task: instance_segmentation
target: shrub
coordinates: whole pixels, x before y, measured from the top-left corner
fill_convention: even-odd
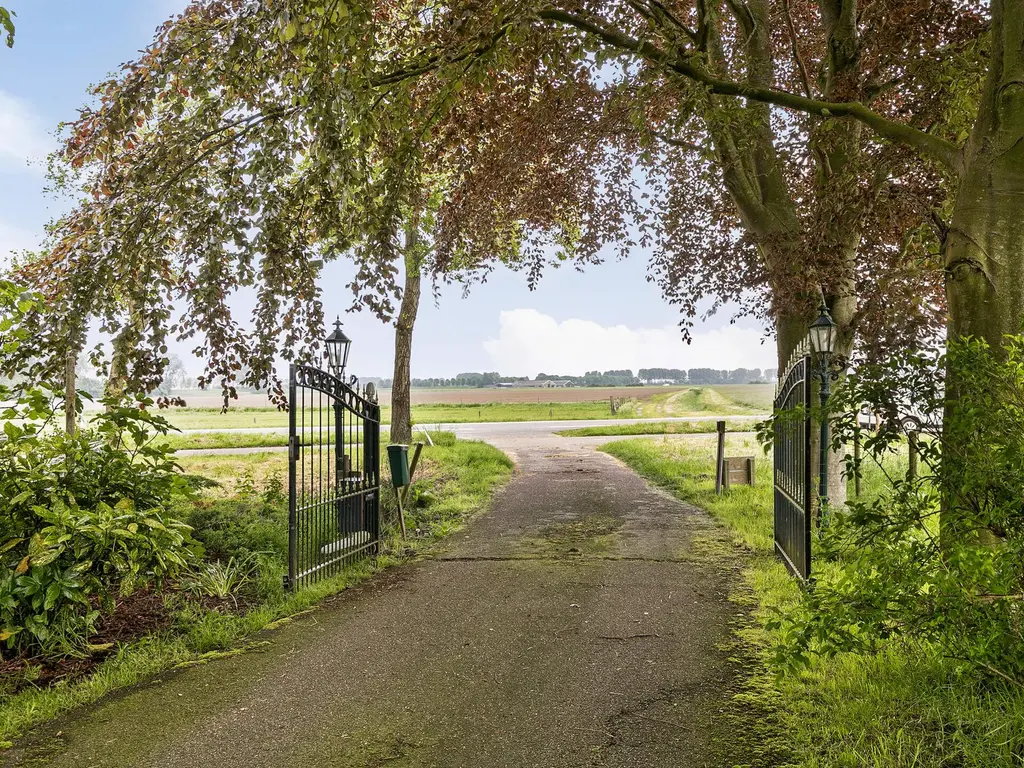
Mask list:
[[[191,557],[188,526],[171,518],[166,510],[174,498],[190,492],[168,451],[154,444],[154,438],[170,429],[163,419],[146,411],[112,404],[85,429],[72,436],[46,429],[54,417],[54,398],[43,388],[29,390],[2,414],[4,440],[0,445],[0,565],[7,566],[0,574],[0,640],[16,651],[70,652],[83,647],[101,611],[112,607],[114,594],[127,595],[137,587],[173,576]]]
[[[139,585],[163,579],[186,564],[188,528],[183,523],[164,518],[159,509],[139,510],[126,498],[113,507],[102,502],[92,509],[83,509],[56,499],[49,507],[37,506],[33,509],[42,526],[27,539],[14,537],[1,546],[8,561],[0,579],[0,638],[13,648],[25,649],[36,647],[48,653],[72,651],[87,639],[101,610],[113,607],[113,592],[128,595]]]
[[[787,637],[778,654],[785,663],[801,662],[807,654],[870,650],[886,638],[907,637],[934,643],[945,656],[966,662],[991,677],[1024,686],[1024,512],[1024,337],[1011,337],[998,353],[976,338],[950,344],[947,354],[927,354],[858,370],[843,386],[834,403],[839,413],[855,413],[863,402],[885,415],[882,429],[863,440],[866,455],[879,461],[903,445],[905,425],[911,424],[925,436],[920,440],[921,471],[914,477],[891,476],[888,490],[872,502],[855,502],[832,512],[830,528],[821,531],[821,554],[838,565],[807,592],[800,615],[781,625]],[[857,428],[851,417],[839,418],[835,445],[848,444]],[[956,371],[955,386],[947,386],[944,371]],[[943,411],[948,397],[955,407]]]

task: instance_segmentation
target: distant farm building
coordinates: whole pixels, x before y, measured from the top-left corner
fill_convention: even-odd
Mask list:
[[[564,388],[576,386],[571,380],[538,380],[534,381],[528,380],[522,380],[515,382],[507,382],[499,384],[500,387],[509,388]]]

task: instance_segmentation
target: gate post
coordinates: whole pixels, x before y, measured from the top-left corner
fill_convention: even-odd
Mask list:
[[[296,443],[296,374],[294,362],[289,367],[289,431],[288,446],[289,468],[288,478],[289,488],[288,521],[288,573],[285,577],[285,583],[286,591],[294,591],[297,585],[296,580],[298,571],[297,564],[297,509],[296,494],[297,488],[296,465],[299,448]]]

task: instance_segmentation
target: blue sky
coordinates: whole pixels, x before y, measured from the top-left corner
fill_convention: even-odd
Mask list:
[[[654,367],[774,367],[774,344],[762,344],[763,330],[750,320],[729,326],[727,311],[696,327],[694,344],[687,346],[679,339],[677,312],[662,300],[658,288],[646,280],[647,254],[639,250],[622,262],[612,261],[582,274],[568,268],[547,273],[537,290],[529,291],[522,275],[501,272],[463,298],[458,288],[444,291],[436,307],[426,290],[414,339],[413,376],[448,376],[465,371],[497,370],[507,375],[546,373],[578,374],[591,369]],[[0,254],[38,245],[44,225],[69,203],[47,197],[42,165],[28,162],[43,155],[53,147],[53,134],[60,121],[73,119],[86,97],[86,88],[128,61],[149,41],[157,24],[186,5],[184,0],[10,0],[5,4],[17,13],[17,36],[14,50],[0,49]],[[390,375],[392,360],[392,329],[369,315],[349,314],[342,318],[353,344],[349,368],[360,375]],[[323,280],[325,310],[332,316],[349,306],[345,264],[329,265]],[[191,344],[172,347],[194,372],[202,367],[187,351]],[[246,300],[240,296],[236,307],[244,313]]]

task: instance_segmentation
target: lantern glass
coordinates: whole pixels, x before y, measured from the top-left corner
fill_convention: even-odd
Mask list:
[[[335,328],[327,337],[325,341],[327,349],[329,365],[335,374],[340,377],[342,375],[347,363],[351,341],[342,330],[339,318],[335,323]]]
[[[820,309],[819,317],[809,326],[810,343],[813,352],[819,356],[826,355],[830,356],[834,353],[836,342],[836,326],[829,313],[827,307],[823,304]]]

